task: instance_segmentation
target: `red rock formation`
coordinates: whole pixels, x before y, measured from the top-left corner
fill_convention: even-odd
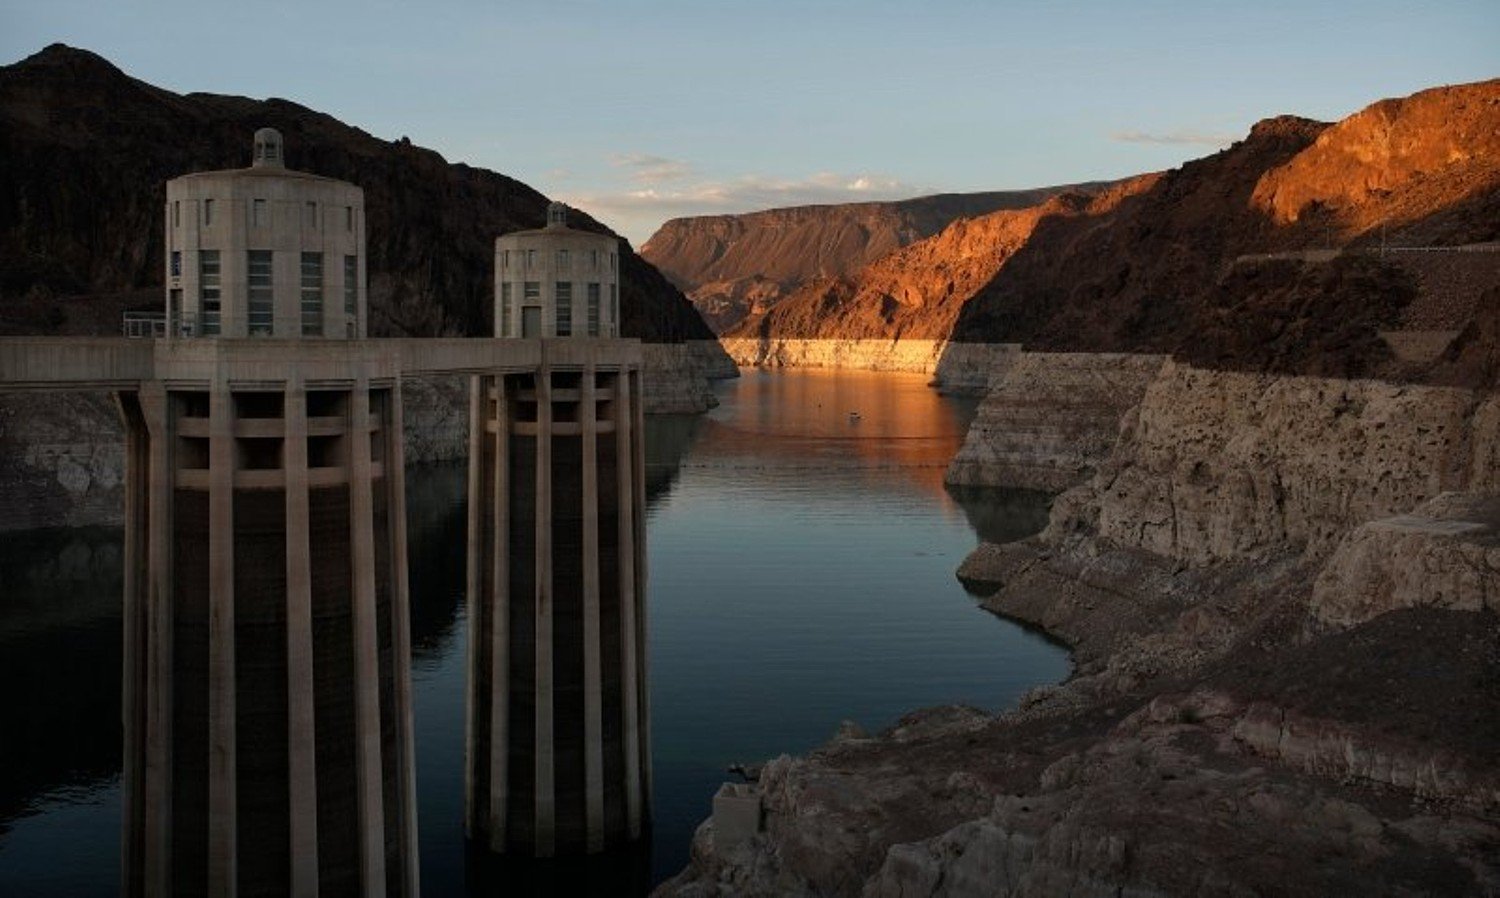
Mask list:
[[[1425,90],[1406,98],[1382,100],[1328,128],[1304,152],[1261,176],[1252,195],[1252,205],[1281,225],[1297,222],[1309,212],[1332,215],[1346,239],[1385,225],[1388,237],[1404,242],[1462,242],[1468,235],[1451,232],[1484,223],[1440,220],[1443,227],[1412,228],[1438,210],[1462,210],[1466,200],[1494,192],[1500,182],[1500,80]]]
[[[759,315],[752,315],[726,334],[735,337],[770,336],[801,339],[834,338],[852,339],[877,338],[943,339],[949,334],[962,306],[1000,271],[1001,267],[1026,244],[1040,221],[1051,216],[1070,217],[1109,207],[1146,181],[1137,180],[1095,198],[1081,193],[1066,193],[1021,211],[999,211],[954,222],[937,235],[885,254],[855,274],[813,280]]]
[[[1000,209],[1027,209],[1064,190],[1089,191],[1101,185],[1084,184],[1028,190],[927,196],[910,200],[781,208],[746,214],[681,218],[668,221],[641,247],[642,256],[657,266],[690,297],[719,333],[727,331],[748,315],[763,312],[804,285],[818,279],[848,276],[889,252],[935,234],[959,218],[979,216]]]
[[[1376,333],[1404,326],[1404,308],[1416,295],[1399,255],[1364,254],[1319,272],[1320,261],[1274,262],[1251,274],[1234,263],[1245,255],[1331,247],[1373,251],[1383,239],[1393,244],[1447,245],[1493,241],[1500,231],[1500,80],[1428,91],[1402,101],[1384,101],[1332,127],[1288,116],[1262,122],[1231,148],[1166,173],[1154,185],[1100,216],[1049,218],[961,313],[952,335],[960,341],[1019,341],[1030,348],[1064,351],[1148,351],[1176,353],[1196,363],[1295,373],[1380,374],[1386,362]],[[1276,341],[1274,352],[1250,346]],[[1475,296],[1486,286],[1469,285]]]

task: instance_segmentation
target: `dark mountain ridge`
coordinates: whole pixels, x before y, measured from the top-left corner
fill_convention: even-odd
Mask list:
[[[289,166],[355,183],[365,190],[371,336],[479,335],[492,333],[493,239],[504,232],[543,226],[548,198],[514,178],[446,160],[404,138],[389,142],[292,102],[200,93],[178,94],[133,79],[94,53],[55,44],[15,64],[0,67],[0,249],[0,333],[115,332],[122,308],[159,306],[163,269],[164,181],[183,173],[246,166],[253,132],[263,126],[282,130]],[[680,292],[621,240],[621,304],[625,334],[659,342],[712,338],[712,334]],[[570,221],[574,227],[602,232],[609,230],[577,210]]]

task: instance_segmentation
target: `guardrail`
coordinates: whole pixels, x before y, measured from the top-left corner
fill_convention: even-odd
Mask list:
[[[178,337],[192,337],[197,335],[196,314],[184,313],[173,317],[170,322],[165,312],[124,312],[122,326],[123,335],[129,338],[138,338],[161,339],[170,335]]]

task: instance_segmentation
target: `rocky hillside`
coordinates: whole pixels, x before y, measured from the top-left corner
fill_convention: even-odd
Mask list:
[[[801,286],[816,279],[848,276],[889,252],[940,232],[953,221],[1004,209],[1016,210],[1035,206],[1063,189],[1088,190],[1097,184],[1015,191],[936,195],[900,201],[781,208],[746,214],[680,218],[667,221],[643,246],[640,253],[684,290],[718,333],[726,331],[748,315],[767,310]]]
[[[1040,204],[1020,210],[1003,210],[955,221],[934,236],[885,254],[855,273],[811,280],[772,307],[750,315],[726,333],[726,337],[780,339],[947,339],[964,304],[995,277],[1011,257],[1027,245],[1039,223],[1048,219],[1098,215],[1153,183],[1151,176],[1122,183],[1100,193],[1069,192],[1051,197]]]
[[[1481,243],[1500,239],[1500,80],[1424,91],[1404,99],[1382,101],[1334,126],[1290,117],[1266,120],[1226,151],[1184,165],[1100,216],[1048,218],[959,315],[952,337],[965,341],[1014,341],[1037,350],[1171,352],[1199,364],[1294,373],[1363,374],[1387,367],[1377,332],[1403,327],[1404,309],[1418,297],[1418,279],[1402,265],[1400,253],[1352,252],[1330,263],[1307,253],[1271,270],[1248,272],[1234,263],[1241,256],[1329,247],[1375,251],[1381,245],[1434,247]]]
[[[1428,362],[1483,309],[1485,292],[1500,283],[1500,80],[1435,89],[1377,104],[1335,125],[1287,116],[1262,121],[1232,147],[1165,173],[1129,179],[1088,195],[1063,194],[1028,209],[997,212],[954,223],[944,231],[876,259],[859,271],[817,279],[727,331],[727,336],[766,344],[759,356],[775,358],[778,341],[952,340],[968,343],[1015,343],[1035,351],[1160,353],[1210,367],[1303,374],[1429,378],[1390,333],[1420,331]]]
[[[291,102],[194,93],[181,96],[131,78],[95,54],[55,44],[18,63],[0,68],[0,292],[0,333],[116,332],[122,308],[159,306],[163,263],[164,181],[185,172],[246,166],[253,131],[266,125],[283,131],[290,166],[354,182],[366,191],[372,336],[490,334],[494,236],[544,224],[547,199],[523,183],[493,172],[452,163],[406,139],[388,142]],[[622,253],[621,301],[625,332],[654,342],[713,337],[686,299],[656,269],[625,247]],[[603,231],[603,226],[575,212],[574,227]]]

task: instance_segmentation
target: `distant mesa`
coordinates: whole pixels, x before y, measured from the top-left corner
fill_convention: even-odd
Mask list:
[[[763,313],[801,287],[817,279],[849,276],[887,253],[936,234],[957,219],[982,215],[996,210],[1027,208],[1067,190],[1090,191],[1100,188],[1102,183],[1026,190],[938,195],[900,201],[788,207],[744,214],[679,218],[668,221],[642,246],[641,253],[688,295],[717,333],[729,332],[747,316]]]

